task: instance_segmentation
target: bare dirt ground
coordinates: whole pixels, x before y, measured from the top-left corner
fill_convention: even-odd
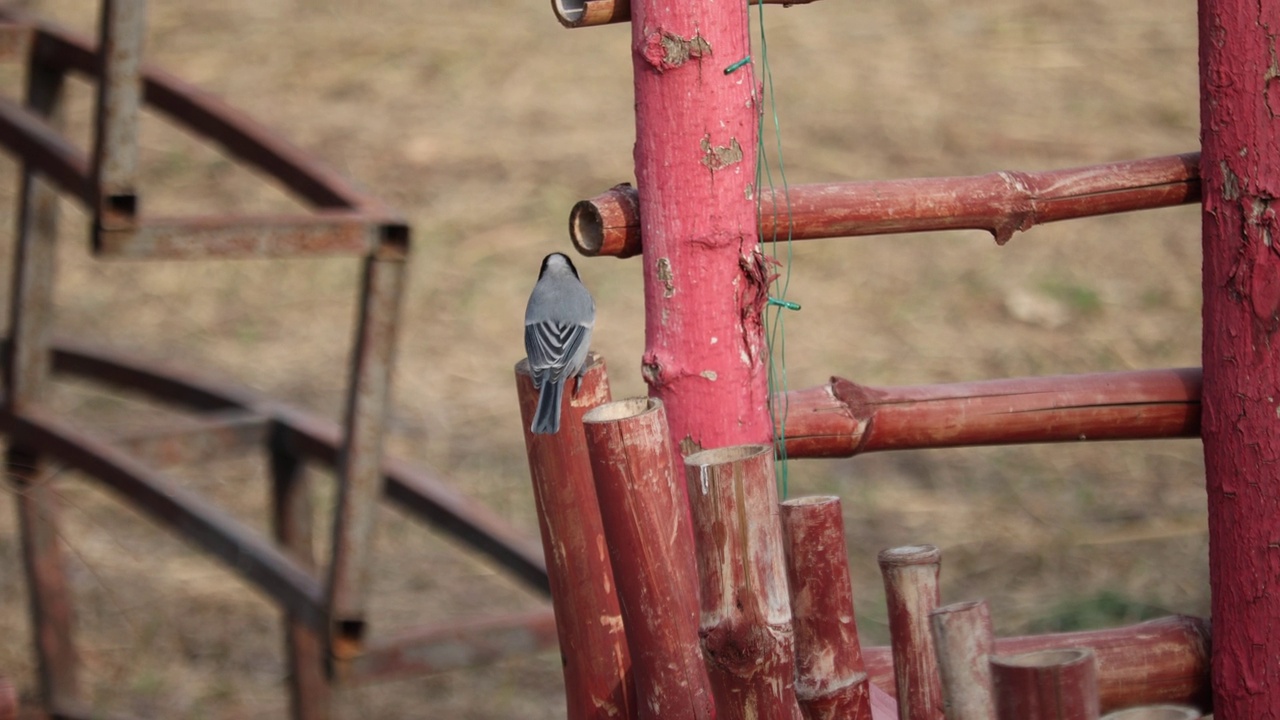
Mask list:
[[[519,319],[541,255],[569,248],[564,228],[571,203],[631,178],[633,124],[628,27],[562,30],[544,0],[469,1],[171,0],[150,3],[149,60],[227,99],[407,213],[416,234],[395,381],[391,452],[439,468],[518,526],[536,534],[511,371],[522,351]],[[1188,151],[1198,148],[1195,9],[1193,3],[863,1],[827,0],[808,6],[765,9],[765,32],[789,183],[1053,168]],[[979,233],[808,241],[793,247],[791,295],[804,309],[787,317],[786,366],[791,387],[819,384],[834,373],[877,385],[1199,364],[1199,209],[1191,207],[1037,227],[1001,248]],[[843,497],[862,631],[868,640],[884,642],[884,610],[874,554],[894,544],[935,543],[944,551],[944,600],[989,598],[1000,633],[1113,624],[1171,612],[1208,614],[1207,547],[1200,447],[1194,440],[911,452],[790,466],[790,494],[837,493]],[[267,718],[284,716],[282,649],[276,611],[244,583],[68,472],[62,479],[88,697],[96,708],[153,717]],[[358,268],[353,260],[109,264],[88,257],[83,211],[68,203],[59,270],[57,332],[229,377],[329,417],[338,417]],[[373,630],[534,606],[539,600],[456,546],[389,510],[380,515]],[[341,701],[351,717],[558,718],[565,713],[557,659],[550,653],[482,669],[356,689]],[[292,200],[199,143],[148,117],[142,132],[144,212],[289,209]],[[608,358],[616,398],[645,393],[638,369],[643,341],[639,262],[598,259],[578,264],[599,305],[595,347]],[[16,678],[30,701],[33,685],[25,591],[18,561],[12,498],[0,493],[0,672]],[[268,494],[262,457],[184,472],[183,480],[263,528]],[[129,401],[70,384],[58,386],[57,407],[101,426],[132,422],[139,411]],[[89,33],[97,12],[83,0],[38,0],[36,10]],[[16,164],[0,160],[0,213],[11,226]],[[77,85],[72,117],[78,138],[86,138],[90,90]],[[4,67],[3,91],[16,95],[20,75]],[[3,234],[0,257],[10,258],[11,233]]]

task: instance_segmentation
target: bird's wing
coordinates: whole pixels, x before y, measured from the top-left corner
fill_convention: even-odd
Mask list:
[[[590,329],[582,324],[545,321],[525,325],[525,342],[530,366],[535,383],[539,387],[547,380],[561,380],[577,368],[569,368],[569,364],[579,355],[585,343],[589,342]]]

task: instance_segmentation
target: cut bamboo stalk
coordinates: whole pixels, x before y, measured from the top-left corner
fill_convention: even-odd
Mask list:
[[[1148,705],[1121,710],[1104,715],[1102,720],[1199,720],[1202,716],[1201,711],[1197,708],[1185,705]]]
[[[568,28],[588,27],[630,21],[630,0],[552,0],[552,7],[560,23]],[[760,2],[767,4],[781,4],[785,6],[810,3],[816,0],[747,0],[748,5]]]
[[[18,716],[18,709],[17,693],[15,687],[6,677],[0,676],[0,720],[17,720]]]
[[[1182,368],[1019,378],[917,386],[873,387],[834,377],[830,384],[786,393],[786,453],[793,458],[844,457],[875,451],[998,444],[1197,437],[1200,429],[1201,369]]]
[[[714,700],[699,644],[698,578],[696,560],[689,550],[694,544],[686,487],[677,469],[663,405],[657,398],[636,398],[604,404],[585,414],[583,421],[599,504],[631,659],[637,698],[637,717],[643,720],[690,720],[715,718]]]
[[[993,656],[990,661],[998,720],[1097,720],[1100,714],[1097,671],[1093,652],[1088,649],[1072,648],[1041,651],[1016,655]]]
[[[1003,171],[979,176],[899,179],[791,186],[784,193],[761,189],[760,237],[763,241],[802,240],[918,232],[973,229],[989,231],[1002,246],[1014,233],[1047,222],[1200,202],[1199,153],[1192,153],[1040,172]],[[588,255],[638,254],[643,244],[635,187],[623,184],[575,206],[570,217],[601,218],[601,225],[571,223],[571,236],[578,249]]]
[[[525,359],[515,366],[518,395],[543,546],[561,650],[569,720],[635,717],[635,711],[630,659],[606,546],[582,423],[585,412],[611,400],[604,360],[592,353],[576,388],[570,382],[563,396],[561,431],[554,434],[534,434],[529,432],[538,397]]]
[[[1101,707],[1106,711],[1147,704],[1187,704],[1204,707],[1210,703],[1209,665],[1210,638],[1208,621],[1190,616],[1171,616],[1117,628],[996,639],[995,654],[1010,655],[1049,649],[1073,647],[1088,648],[1094,651],[1098,668]],[[864,647],[864,659],[871,682],[880,687],[893,689],[893,664],[890,649],[885,647]]]
[[[929,615],[940,603],[939,579],[941,559],[938,548],[931,545],[895,547],[881,551],[878,557],[885,587],[895,680],[900,720],[936,720],[942,713],[942,698],[935,651],[929,625]]]
[[[796,668],[796,696],[808,720],[871,720],[871,710],[868,684],[858,635],[841,505],[838,496],[820,496],[783,501],[780,508],[795,636]]]
[[[773,463],[773,448],[768,445],[744,445],[697,452],[685,457],[685,469],[693,520],[701,599],[701,638],[720,720],[746,720],[750,718],[802,718],[795,695],[794,642]]]
[[[946,720],[996,720],[989,658],[994,647],[994,638],[989,610],[986,601],[970,601],[943,606],[933,611],[930,616],[932,634],[936,649]]]

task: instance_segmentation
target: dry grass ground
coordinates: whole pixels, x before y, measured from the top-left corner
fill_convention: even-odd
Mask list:
[[[563,232],[571,203],[631,177],[632,108],[628,27],[562,31],[542,1],[163,0],[150,3],[149,59],[222,96],[406,212],[416,233],[394,391],[391,452],[436,466],[530,534],[535,531],[511,368],[522,355],[519,319],[541,255],[569,246]],[[787,178],[791,183],[1048,168],[1187,151],[1198,147],[1195,10],[1191,3],[1018,0],[979,2],[826,0],[809,6],[767,9],[765,22]],[[1195,207],[1037,227],[1001,249],[979,233],[805,242],[794,247],[790,295],[805,307],[787,318],[787,371],[792,387],[818,384],[834,373],[877,385],[1199,364],[1199,219]],[[1194,440],[914,452],[791,465],[790,494],[837,493],[843,496],[861,623],[866,638],[884,641],[884,614],[874,556],[883,546],[929,542],[943,547],[945,600],[988,597],[1001,633],[1122,622],[1153,614],[1209,612],[1201,451]],[[64,482],[87,694],[96,707],[156,717],[282,717],[282,657],[276,612],[251,589],[72,474]],[[148,264],[95,262],[86,253],[83,212],[68,204],[57,294],[57,331],[232,378],[332,418],[338,415],[356,288],[356,263],[346,260]],[[380,516],[373,630],[531,605],[537,601],[500,574],[390,510]],[[547,654],[489,668],[359,689],[344,697],[346,709],[367,717],[562,718],[557,658]],[[288,197],[151,117],[142,130],[146,211],[243,210],[290,207]],[[609,360],[616,396],[641,394],[642,305],[637,262],[600,259],[579,264],[600,305],[596,346]],[[12,499],[0,494],[0,671],[32,690],[25,594],[17,557]],[[263,527],[267,492],[260,457],[185,472],[183,480]],[[99,426],[134,422],[141,412],[132,402],[80,386],[60,385],[57,406]],[[84,0],[38,0],[40,12],[88,32],[96,11]],[[9,226],[16,165],[0,160],[0,215]],[[89,90],[76,86],[76,134],[86,138]],[[3,68],[3,89],[16,93],[18,74]]]

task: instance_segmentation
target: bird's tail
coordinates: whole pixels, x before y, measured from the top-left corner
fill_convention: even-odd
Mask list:
[[[537,434],[553,434],[558,432],[561,420],[562,398],[564,384],[563,380],[556,381],[548,380],[543,385],[540,391],[538,402],[531,428],[531,432]]]

